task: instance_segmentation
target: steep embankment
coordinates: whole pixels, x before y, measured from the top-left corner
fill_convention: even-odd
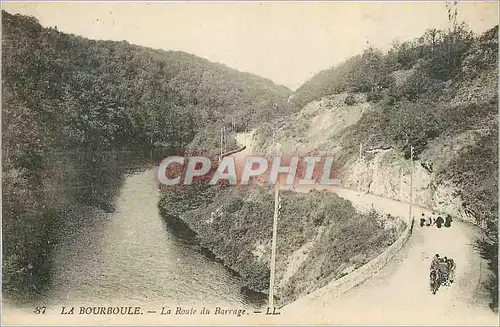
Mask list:
[[[385,269],[388,275],[373,286],[361,287],[346,306],[332,300],[327,287],[322,294],[320,302],[315,302],[311,296],[306,302],[313,307],[325,300],[329,308],[317,308],[315,314],[335,320],[335,316],[326,312],[334,305],[347,312],[353,312],[356,300],[371,313],[379,302],[408,311],[421,312],[414,304],[405,302],[403,298],[411,298],[426,290],[423,273],[416,278],[423,278],[408,288],[395,284],[405,276],[412,279],[411,266],[423,272],[428,268],[428,262],[418,257],[425,253],[447,252],[463,261],[463,278],[447,296],[440,297],[438,306],[444,314],[427,313],[410,321],[456,322],[450,315],[465,318],[458,308],[477,316],[463,321],[481,322],[481,316],[491,314],[467,309],[478,293],[489,289],[493,308],[497,305],[497,191],[498,135],[497,128],[498,26],[479,36],[474,36],[462,26],[453,31],[429,31],[421,39],[393,49],[386,55],[371,49],[336,68],[319,74],[298,91],[291,100],[300,104],[312,100],[300,112],[286,121],[278,122],[277,128],[265,125],[252,132],[252,142],[257,148],[273,151],[273,140],[284,145],[285,151],[334,155],[337,160],[336,170],[345,186],[358,192],[376,194],[388,199],[409,201],[411,176],[413,176],[412,202],[430,210],[450,215],[483,228],[484,232],[460,222],[444,234],[423,235],[420,242],[400,257],[401,265]],[[376,322],[406,322],[403,317],[382,318]],[[340,322],[358,322],[335,310]],[[472,274],[477,277],[477,290],[466,284]],[[438,34],[437,42],[427,42],[431,34]],[[413,150],[414,167],[410,166],[410,146]],[[485,256],[480,273],[476,265]],[[370,301],[361,300],[365,291],[369,295]],[[484,242],[485,233],[491,240]],[[451,61],[443,62],[444,57]]]
[[[416,161],[414,201],[425,206],[444,210],[485,227],[488,222],[494,222],[497,215],[497,166],[498,40],[498,26],[480,35],[474,35],[461,24],[450,31],[429,30],[417,40],[393,47],[386,55],[372,48],[338,66],[320,73],[296,91],[292,100],[299,104],[309,103],[293,121],[280,126],[276,139],[284,143],[306,140],[302,148],[312,151],[326,151],[337,155],[338,167],[347,186],[361,190],[406,200],[409,195],[409,172],[407,162],[410,156],[410,147],[413,146]],[[261,139],[269,139],[263,128]]]
[[[205,154],[218,153],[218,129],[236,119],[236,129],[241,129],[261,121],[284,115],[295,109],[286,103],[291,91],[268,80],[232,69],[183,52],[155,50],[130,44],[126,42],[97,41],[59,32],[56,28],[43,28],[35,18],[2,12],[2,169],[3,291],[5,295],[30,302],[35,294],[43,293],[51,280],[51,254],[58,241],[54,232],[63,220],[72,219],[70,207],[81,204],[98,206],[108,211],[113,210],[110,204],[121,184],[125,171],[152,163],[155,148],[163,151],[183,151],[187,148]]]
[[[383,251],[396,240],[404,228],[404,224],[393,217],[380,215],[373,212],[358,213],[350,203],[328,192],[313,192],[308,195],[284,190],[281,194],[281,203],[280,218],[278,228],[276,290],[277,304],[281,306],[315,290],[363,265]],[[229,267],[239,273],[249,288],[267,293],[269,285],[269,263],[271,248],[272,217],[274,209],[274,198],[272,188],[258,185],[214,188],[198,185],[196,189],[185,187],[185,195],[177,191],[166,190],[159,207],[167,220],[175,220],[178,216],[189,225],[197,234],[202,245],[209,249]],[[248,152],[244,151],[234,155],[238,160],[245,157]]]
[[[403,150],[396,145],[385,143],[372,146],[369,139],[358,142],[357,149],[348,146],[353,143],[349,136],[355,137],[350,130],[358,128],[373,116],[378,109],[377,104],[366,101],[366,94],[353,94],[355,104],[346,105],[347,92],[322,98],[310,103],[283,125],[277,127],[275,135],[276,141],[281,143],[284,152],[329,154],[336,156],[336,170],[343,182],[344,187],[399,200],[408,200],[411,170],[409,160],[405,159]],[[413,176],[413,202],[420,205],[444,212],[468,221],[476,223],[471,206],[477,205],[471,200],[466,203],[462,197],[466,193],[461,188],[463,181],[455,178],[460,173],[470,174],[471,179],[482,182],[481,189],[485,191],[493,209],[495,184],[493,184],[495,171],[495,124],[493,106],[487,103],[487,117],[474,116],[475,122],[463,130],[451,135],[447,133],[440,137],[428,140],[426,147],[414,161]],[[274,150],[274,146],[269,140],[269,134],[264,126],[247,134],[239,136],[241,142],[251,142],[256,149],[270,153]],[[481,151],[489,152],[483,163],[479,166],[480,159],[473,156],[481,156]],[[474,160],[479,165],[474,168],[473,163],[459,164],[460,160]],[[485,226],[486,220],[480,220],[481,226]],[[490,94],[490,99],[494,100],[494,94]]]

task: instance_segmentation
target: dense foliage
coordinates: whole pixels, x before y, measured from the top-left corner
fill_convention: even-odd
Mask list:
[[[493,307],[497,307],[498,261],[498,103],[498,25],[480,35],[474,35],[466,26],[451,19],[452,25],[448,30],[431,29],[418,39],[402,43],[395,42],[387,54],[371,48],[335,67],[321,72],[297,90],[292,100],[300,106],[336,93],[348,93],[346,104],[353,105],[351,94],[364,92],[372,110],[365,112],[355,124],[331,137],[325,146],[333,148],[342,145],[337,162],[346,166],[357,158],[360,144],[369,149],[393,149],[406,159],[410,159],[410,146],[414,148],[414,159],[421,159],[433,176],[433,186],[443,183],[451,184],[458,190],[456,196],[461,196],[464,212],[475,220],[478,225],[484,227],[489,237],[489,242],[480,241],[482,254],[489,260],[495,276],[490,288],[493,300]],[[432,145],[466,138],[475,140],[472,144],[458,148],[448,145],[452,152],[447,155],[431,150]]]
[[[402,43],[394,42],[392,47],[386,55],[379,50],[371,47],[367,49],[360,55],[352,57],[332,68],[322,71],[310,79],[295,92],[292,99],[297,105],[302,106],[314,100],[318,100],[325,96],[342,92],[368,92],[373,99],[379,98],[379,92],[385,88],[394,87],[395,79],[391,73],[400,70],[407,70],[419,66],[419,72],[415,76],[412,84],[406,84],[405,95],[413,98],[426,89],[433,80],[439,80],[446,81],[460,74],[465,60],[472,66],[478,66],[491,65],[495,60],[497,51],[494,47],[494,29],[478,39],[474,39],[473,33],[465,25],[461,24],[448,31],[430,29],[421,37],[415,40]],[[482,38],[486,38],[489,44],[480,48],[474,59],[467,59],[468,52],[478,40],[484,45]],[[472,73],[475,67],[468,67]]]
[[[26,300],[34,294],[43,292],[43,286],[50,282],[50,251],[57,241],[54,232],[62,220],[71,218],[64,215],[68,207],[83,202],[113,211],[110,203],[126,171],[131,167],[144,165],[152,155],[152,147],[161,147],[168,151],[185,151],[194,140],[191,150],[201,153],[218,153],[219,127],[227,125],[235,118],[237,130],[242,130],[260,121],[283,115],[295,109],[286,103],[291,91],[268,80],[246,73],[242,73],[183,52],[155,50],[129,44],[125,42],[97,41],[62,33],[53,28],[44,28],[33,18],[3,12],[2,108],[3,206],[3,289],[5,294]]]
[[[361,55],[355,56],[348,59],[336,67],[322,71],[316,75],[300,87],[293,95],[292,101],[301,107],[314,100],[318,100],[325,96],[346,91],[347,92],[378,92],[381,88],[389,86],[392,80],[388,73],[396,69],[396,63],[394,59],[383,55],[381,51],[373,48],[369,48]]]

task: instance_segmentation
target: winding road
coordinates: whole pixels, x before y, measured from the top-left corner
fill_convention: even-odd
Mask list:
[[[334,287],[330,284],[282,308],[282,314],[276,318],[276,323],[311,324],[408,324],[499,325],[498,317],[488,306],[488,296],[483,285],[490,274],[487,263],[473,247],[474,241],[481,236],[481,230],[467,222],[453,221],[451,228],[420,227],[419,219],[422,214],[430,215],[433,210],[413,205],[412,214],[416,220],[411,237],[398,254],[373,277],[344,293],[336,296]],[[308,192],[312,189],[327,189],[350,201],[361,211],[366,211],[372,208],[380,212],[407,218],[410,204],[403,202],[333,186],[300,186],[292,190],[300,192]],[[450,287],[442,286],[434,296],[429,290],[429,269],[431,258],[436,253],[453,258],[457,265],[455,281]],[[252,149],[251,136],[237,135],[239,143],[246,146],[246,150],[237,154],[237,161],[242,160]]]
[[[473,247],[473,241],[482,234],[478,228],[464,222],[454,221],[450,228],[422,227],[416,222],[412,235],[400,252],[383,268],[375,276],[338,297],[328,285],[283,308],[283,316],[289,319],[297,312],[301,313],[293,318],[294,323],[312,323],[311,317],[319,323],[338,324],[409,324],[498,325],[498,317],[488,308],[488,298],[483,286],[489,273],[486,262]],[[408,215],[408,204],[368,194],[364,194],[340,188],[330,189],[340,196],[350,200],[359,207],[373,206],[376,210],[400,216]],[[435,253],[454,258],[457,266],[455,283],[448,287],[441,287],[434,296],[429,289],[429,272],[430,260]],[[414,217],[419,217],[421,213],[430,214],[431,210],[413,206]]]

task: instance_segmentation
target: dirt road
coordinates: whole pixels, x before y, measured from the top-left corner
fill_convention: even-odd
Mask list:
[[[423,213],[429,215],[433,211],[413,205],[412,211],[415,221],[413,235],[398,254],[372,278],[339,296],[335,294],[335,290],[328,285],[282,308],[282,313],[276,321],[280,323],[309,324],[325,323],[330,324],[405,324],[498,325],[498,316],[488,308],[488,298],[483,286],[489,273],[486,262],[473,247],[474,240],[481,235],[481,231],[476,227],[464,222],[454,221],[450,228],[420,227],[419,219]],[[302,187],[293,189],[299,192],[308,192],[312,189],[327,189],[350,201],[359,209],[364,211],[372,208],[380,212],[405,217],[409,215],[409,204],[402,202],[337,187]],[[455,282],[450,287],[442,286],[434,296],[430,291],[429,282],[429,269],[431,258],[436,253],[453,258],[457,265]],[[248,141],[246,151],[237,154],[239,160],[252,151],[252,144]],[[245,137],[240,136],[237,140],[252,140],[251,136]]]
[[[377,324],[441,324],[466,325],[477,324],[498,325],[498,317],[488,307],[488,300],[482,285],[488,275],[487,264],[472,245],[476,237],[480,236],[480,231],[470,224],[454,221],[450,228],[420,227],[417,219],[410,239],[396,257],[372,278],[344,294],[337,297],[333,290],[327,286],[314,292],[283,308],[283,314],[287,319],[300,309],[301,315],[295,318],[294,322],[311,323],[310,318],[314,316],[314,321],[329,323]],[[441,287],[434,296],[429,289],[429,272],[430,260],[435,253],[454,258],[457,264],[456,279],[450,287]],[[336,194],[350,200],[359,207],[371,207],[395,215],[408,215],[408,204],[338,188],[332,189]],[[414,206],[413,213],[418,218],[422,213],[431,214],[429,210]]]

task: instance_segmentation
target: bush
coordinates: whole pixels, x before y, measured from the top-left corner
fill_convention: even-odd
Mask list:
[[[347,96],[345,100],[345,104],[348,104],[346,105],[351,106],[355,104],[356,103],[354,95],[351,94]]]
[[[383,96],[382,92],[379,90],[375,91],[373,91],[368,93],[367,96],[367,101],[370,102],[377,102],[381,100],[382,100]]]

